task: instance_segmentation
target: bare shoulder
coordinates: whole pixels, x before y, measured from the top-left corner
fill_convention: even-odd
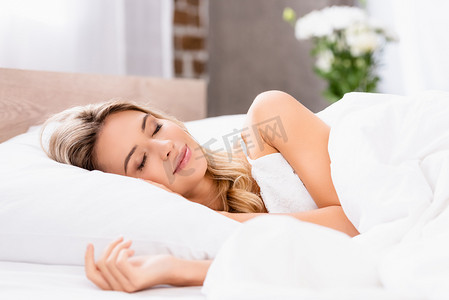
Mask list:
[[[285,133],[283,131],[281,115],[283,118],[285,113],[292,112],[292,108],[298,101],[288,94],[281,91],[274,90],[261,93],[255,98],[247,113],[243,130],[241,135],[246,145],[248,151],[248,155],[252,160],[270,154],[280,152],[272,143],[274,138],[286,138]]]
[[[264,116],[273,112],[273,109],[277,110],[283,108],[287,106],[293,105],[298,103],[298,101],[288,93],[276,90],[271,90],[259,94],[254,100],[248,111],[248,115],[258,115],[262,114]]]
[[[272,125],[268,127],[270,128],[273,126],[281,126],[283,121],[303,117],[303,115],[312,115],[314,114],[310,111],[291,95],[281,91],[274,90],[260,93],[254,100],[247,113],[247,124],[257,125],[260,132],[269,144],[271,142],[267,131],[265,130],[267,125]]]
[[[278,146],[287,141],[287,135],[285,131],[284,123],[299,117],[302,114],[313,114],[298,101],[293,97],[287,93],[276,90],[271,90],[259,94],[254,100],[248,111],[245,122],[244,129],[241,135],[247,147],[249,157],[253,159],[272,153],[281,152]]]
[[[286,93],[278,91],[269,91],[258,95],[249,109],[247,117],[247,147],[252,142],[252,155],[261,157],[270,151],[281,153],[302,181],[316,203],[318,207],[322,207],[340,204],[330,174],[330,159],[328,151],[328,142],[330,130],[329,126],[293,97]]]

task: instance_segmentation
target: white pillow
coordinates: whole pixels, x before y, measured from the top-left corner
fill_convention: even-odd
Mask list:
[[[205,147],[209,146],[211,150],[217,151],[220,150],[226,151],[230,150],[229,147],[231,147],[235,137],[240,137],[240,131],[242,130],[244,121],[246,116],[245,114],[236,114],[234,115],[227,115],[203,119],[187,122],[185,124],[189,131],[202,146]]]
[[[0,145],[0,260],[56,264],[82,265],[85,248],[88,242],[94,242],[97,257],[108,243],[120,235],[133,240],[133,246],[137,255],[142,254],[170,253],[183,258],[196,259],[204,259],[213,258],[224,241],[240,224],[212,210],[151,185],[141,180],[97,171],[89,171],[55,162],[49,159],[39,146],[39,129],[35,128]],[[215,138],[215,146],[223,145],[223,137],[235,128],[240,128],[245,115],[234,115],[200,120],[186,124],[196,139],[203,144]]]

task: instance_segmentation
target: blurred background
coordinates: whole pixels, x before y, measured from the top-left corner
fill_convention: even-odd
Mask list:
[[[326,83],[313,72],[314,60],[310,55],[311,40],[296,40],[293,27],[282,19],[284,7],[292,7],[299,17],[317,9],[332,5],[362,6],[369,14],[385,24],[397,35],[399,41],[386,46],[381,57],[379,92],[406,95],[429,89],[449,90],[449,39],[447,35],[449,0],[372,0],[365,1],[343,0],[0,0],[0,67],[37,70],[163,77],[193,78],[207,82],[208,116],[227,114],[245,113],[256,95],[264,90],[277,89],[290,93],[313,111],[318,112],[330,104],[320,95]]]

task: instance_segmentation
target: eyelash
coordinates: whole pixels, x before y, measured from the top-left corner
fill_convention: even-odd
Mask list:
[[[139,165],[137,169],[138,171],[142,171],[145,165],[147,159],[147,155],[145,154],[144,154],[141,164]],[[156,126],[156,128],[153,134],[153,136],[161,129],[162,125],[163,124],[158,123]]]
[[[142,171],[142,170],[145,165],[146,159],[147,159],[147,155],[145,154],[144,153],[143,159],[141,163],[138,167],[137,169],[140,171]]]
[[[153,136],[161,129],[162,125],[163,124],[157,123],[155,131],[154,130]]]

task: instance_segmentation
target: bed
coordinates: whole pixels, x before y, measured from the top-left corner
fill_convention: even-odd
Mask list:
[[[155,106],[165,109],[184,121],[198,142],[211,148],[225,150],[243,123],[244,115],[232,115],[205,119],[205,82],[196,80],[142,78],[0,69],[0,207],[0,299],[54,298],[93,299],[291,299],[447,299],[449,295],[449,157],[449,92],[432,91],[409,97],[381,94],[350,93],[317,115],[331,126],[329,145],[332,178],[345,213],[361,234],[354,239],[331,229],[300,221],[288,216],[265,215],[240,224],[209,209],[136,179],[95,171],[91,172],[59,164],[48,159],[38,145],[39,124],[47,115],[72,105],[106,100],[118,96],[143,101],[151,100]],[[161,286],[133,294],[100,291],[85,278],[82,264],[85,247],[90,241],[95,244],[97,257],[102,248],[119,234],[132,240],[136,254],[168,253],[188,259],[214,259],[202,288]]]
[[[68,180],[79,181],[84,172],[78,174],[58,173],[59,165],[48,165],[48,169],[41,172],[42,166],[34,165],[38,161],[45,164],[49,163],[38,148],[39,125],[50,115],[72,106],[104,101],[114,98],[129,99],[161,109],[188,123],[189,129],[201,143],[209,143],[212,148],[223,144],[222,136],[241,126],[244,115],[227,116],[208,119],[206,124],[203,119],[206,113],[206,88],[204,80],[147,78],[141,77],[65,73],[10,69],[0,69],[0,147],[3,157],[10,156],[1,161],[0,208],[1,213],[0,236],[2,240],[0,248],[0,299],[59,299],[63,298],[84,299],[134,299],[143,297],[147,299],[205,299],[200,287],[174,287],[164,286],[134,294],[101,291],[85,278],[82,263],[84,248],[87,242],[93,242],[99,251],[109,241],[119,235],[134,239],[137,250],[143,253],[170,253],[191,258],[210,258],[218,250],[218,246],[232,231],[238,223],[197,205],[190,205],[176,197],[170,197],[165,191],[136,182],[128,182],[143,194],[170,202],[170,204],[157,202],[149,206],[145,197],[137,197],[133,206],[148,209],[145,215],[136,211],[123,212],[123,207],[100,214],[89,206],[94,198],[97,203],[114,201],[113,195],[99,200],[103,196],[81,194],[67,185]],[[173,219],[185,212],[202,215],[198,220],[211,223],[218,222],[214,232],[200,227],[205,227],[189,218],[184,230],[173,229]],[[122,178],[110,177],[101,180],[102,174],[92,174],[94,183],[85,189],[102,190],[116,189]],[[121,211],[121,215],[133,216],[133,223],[123,222],[114,226],[104,225],[109,219],[115,217]],[[15,148],[25,160],[9,155],[15,151],[9,146]],[[4,172],[16,168],[21,169],[13,174]],[[200,241],[213,234],[209,242]],[[161,220],[169,212],[174,215]],[[147,222],[147,217],[158,221],[154,222]],[[152,235],[144,232],[161,231]],[[65,176],[64,183],[57,179]],[[93,216],[101,221],[93,221]],[[161,230],[165,227],[170,233]]]

